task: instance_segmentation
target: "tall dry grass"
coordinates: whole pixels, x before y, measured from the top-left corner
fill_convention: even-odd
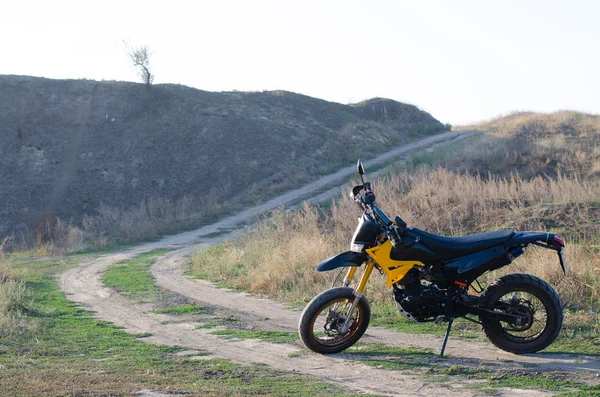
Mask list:
[[[459,174],[443,169],[434,170],[426,168],[414,174],[406,173],[375,181],[374,188],[381,206],[389,215],[401,215],[410,226],[445,235],[460,235],[506,228],[545,230],[562,229],[568,237],[565,255],[571,271],[563,278],[555,252],[533,247],[524,257],[502,271],[531,273],[541,276],[557,288],[567,306],[580,309],[600,308],[600,262],[596,249],[588,243],[600,233],[597,217],[600,190],[594,182],[580,180],[575,177],[560,176],[555,179],[539,177],[527,181],[516,176],[508,178]],[[330,285],[334,274],[319,274],[313,267],[323,259],[347,249],[360,212],[354,202],[344,196],[326,213],[317,207],[304,206],[301,210],[289,213],[279,211],[244,238],[199,252],[193,259],[192,272],[234,287],[279,298],[298,300],[312,296]],[[389,303],[389,292],[380,280],[375,279],[369,290],[369,298],[379,304]],[[498,272],[489,276],[488,281],[502,273]]]
[[[568,111],[561,111],[548,114],[525,112],[515,113],[480,124],[456,128],[467,130],[487,130],[486,136],[474,145],[469,145],[468,150],[462,150],[452,156],[435,161],[435,165],[439,165],[452,170],[487,173],[491,172],[496,175],[503,176],[516,172],[525,178],[543,175],[555,176],[560,173],[581,178],[597,178],[600,174],[600,116]]]
[[[247,235],[235,241],[228,241],[221,245],[210,247],[200,251],[192,258],[192,273],[205,278],[218,281],[231,287],[286,300],[298,301],[317,293],[333,280],[331,273],[319,273],[314,270],[314,265],[336,251],[335,247],[341,249],[337,235],[323,228],[324,223],[330,222],[317,208],[304,205],[300,210],[288,213],[281,209],[274,212]]]
[[[85,215],[80,225],[63,221],[52,212],[40,214],[33,225],[26,232],[21,232],[18,238],[14,236],[5,237],[0,245],[0,263],[8,251],[32,251],[33,255],[40,257],[61,254],[66,254],[89,248],[99,248],[112,244],[148,240],[196,226],[215,217],[219,212],[227,209],[221,204],[209,202],[196,203],[192,197],[185,196],[178,200],[172,200],[165,198],[150,198],[142,201],[136,206],[125,209],[102,205],[91,215]]]
[[[3,265],[6,261],[6,257],[5,250],[11,240],[11,237],[6,236],[1,239],[0,240],[0,265]]]
[[[590,222],[597,218],[599,208],[596,204],[600,198],[600,185],[596,181],[580,180],[577,176],[569,177],[559,174],[557,178],[537,177],[527,180],[515,175],[504,178],[488,174],[485,178],[480,175],[461,174],[443,169],[424,167],[413,173],[405,172],[382,179],[373,183],[380,204],[391,214],[397,214],[414,226],[438,234],[457,235],[501,228],[533,229],[568,228],[571,234],[577,231],[586,236],[600,232],[597,224]],[[344,219],[346,213],[357,205],[344,195],[336,205],[333,215],[336,222],[348,224],[349,230],[354,227]]]
[[[102,205],[97,210],[94,215],[84,217],[82,228],[87,242],[98,244],[105,244],[109,242],[123,242],[147,240],[190,227],[198,224],[215,210],[216,204],[197,206],[191,196],[185,196],[178,200],[172,200],[165,198],[150,198],[142,201],[135,207],[124,209]]]
[[[27,314],[33,309],[32,296],[25,284],[10,267],[3,265],[0,269],[0,338],[12,336],[21,336],[30,333],[38,328],[40,323]]]

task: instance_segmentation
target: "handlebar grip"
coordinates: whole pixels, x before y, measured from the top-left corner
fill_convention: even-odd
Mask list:
[[[405,228],[407,227],[407,223],[398,216],[396,216],[393,221],[394,225],[399,226],[397,227]]]
[[[372,208],[374,213],[379,219],[382,223],[384,225],[387,227],[392,224],[392,222],[387,216],[376,204],[372,204],[371,207]]]

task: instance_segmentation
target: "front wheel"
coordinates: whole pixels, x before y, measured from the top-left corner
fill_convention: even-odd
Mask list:
[[[328,354],[340,352],[351,346],[361,338],[369,325],[371,309],[366,297],[360,298],[354,310],[350,313],[355,298],[353,288],[337,287],[323,292],[311,300],[302,312],[299,323],[299,335],[306,346],[314,352]],[[348,331],[341,333],[343,326],[349,317]]]
[[[563,317],[562,305],[557,294],[551,286],[539,278],[525,274],[511,274],[500,278],[487,288],[481,298],[481,303],[488,308],[510,314],[516,314],[524,316],[526,320],[518,324],[481,318],[485,334],[493,344],[503,350],[517,354],[532,353],[543,349],[552,343],[558,335],[562,325]]]

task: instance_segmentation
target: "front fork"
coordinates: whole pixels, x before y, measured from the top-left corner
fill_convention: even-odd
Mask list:
[[[339,330],[340,334],[345,334],[348,332],[352,315],[358,304],[360,299],[364,296],[364,291],[367,282],[370,276],[375,264],[371,259],[367,263],[364,271],[357,287],[354,291],[354,296],[357,298],[353,300],[351,307],[343,325]],[[347,287],[349,286],[353,278],[356,271],[357,267],[351,267],[348,272],[344,280],[344,286]]]

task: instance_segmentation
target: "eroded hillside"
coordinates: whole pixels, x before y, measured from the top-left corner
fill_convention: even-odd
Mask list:
[[[143,212],[174,211],[173,218],[182,222],[192,212],[205,217],[251,205],[266,197],[309,181],[310,177],[331,172],[340,166],[415,138],[443,130],[444,126],[430,115],[412,106],[385,99],[375,99],[349,106],[282,91],[255,93],[232,92],[214,93],[177,85],[157,85],[149,87],[135,83],[80,80],[55,80],[18,76],[0,76],[0,166],[2,177],[0,185],[0,235],[33,236],[39,226],[55,216],[79,224],[84,216],[98,214],[98,209],[106,217],[123,215],[106,210],[135,208]]]

